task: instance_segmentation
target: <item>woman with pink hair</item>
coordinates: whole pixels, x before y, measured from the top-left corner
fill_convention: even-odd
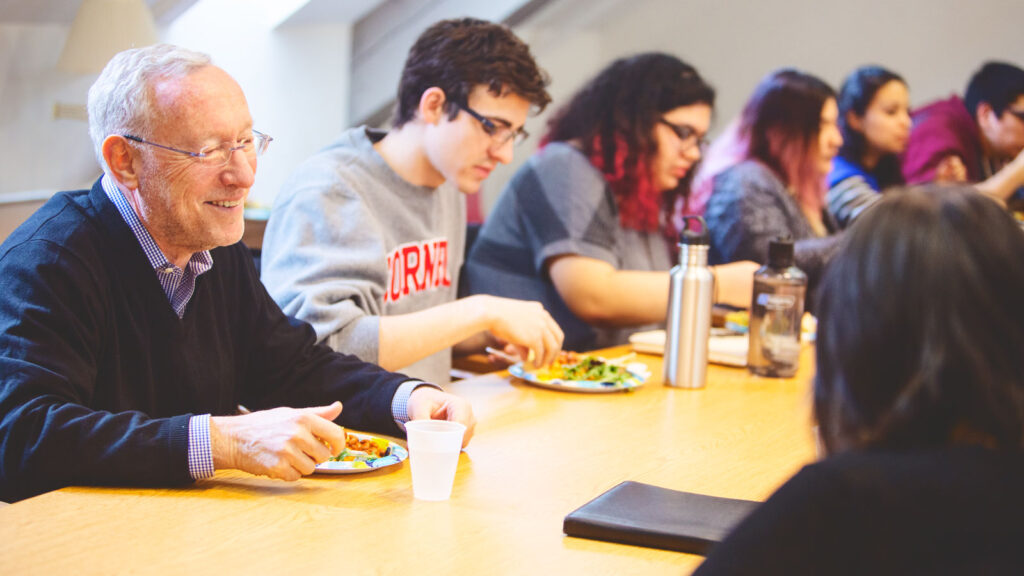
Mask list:
[[[796,265],[807,273],[813,286],[835,248],[837,237],[832,234],[838,229],[825,207],[826,179],[843,139],[837,124],[838,112],[834,90],[818,78],[794,69],[780,69],[762,80],[745,106],[731,136],[726,134],[721,145],[708,156],[708,165],[721,167],[723,163],[714,153],[730,147],[739,152],[739,161],[711,178],[711,193],[704,210],[711,236],[710,263],[720,264],[742,260],[766,261],[769,241],[782,235],[795,239]]]

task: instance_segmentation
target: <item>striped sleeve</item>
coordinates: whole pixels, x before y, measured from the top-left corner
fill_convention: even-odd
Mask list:
[[[881,194],[875,190],[859,174],[839,181],[828,190],[826,198],[828,209],[842,229],[846,228],[865,210],[873,205],[881,198]]]

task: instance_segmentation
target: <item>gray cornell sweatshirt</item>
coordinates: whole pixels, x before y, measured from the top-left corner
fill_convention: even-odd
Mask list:
[[[379,316],[416,312],[455,300],[459,270],[464,257],[466,222],[465,197],[449,182],[436,189],[410,185],[389,167],[373,146],[385,133],[361,127],[345,131],[337,140],[300,165],[284,185],[272,211],[263,242],[261,279],[269,292],[285,312],[313,325],[319,341],[325,341],[330,347],[371,362],[378,362]],[[398,371],[434,383],[448,383],[452,352],[448,348]]]

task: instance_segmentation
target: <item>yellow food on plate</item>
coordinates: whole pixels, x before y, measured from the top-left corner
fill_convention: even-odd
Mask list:
[[[388,443],[386,440],[377,438],[360,438],[351,434],[346,434],[346,449],[363,452],[374,458],[378,458],[384,455],[388,447]]]
[[[727,327],[731,323],[737,327],[747,328],[749,325],[749,313],[747,310],[731,311],[725,315],[725,321]]]
[[[612,363],[600,357],[563,350],[552,364],[532,372],[538,381],[547,382],[558,380],[604,382],[621,384],[634,376],[620,364]]]
[[[363,461],[380,458],[387,454],[390,445],[388,441],[382,438],[366,437],[361,437],[351,434],[346,433],[346,447],[338,454],[329,460],[345,462],[355,461],[354,467],[362,467],[357,464]]]

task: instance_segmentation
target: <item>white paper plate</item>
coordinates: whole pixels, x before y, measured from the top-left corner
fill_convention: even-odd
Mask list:
[[[746,366],[748,349],[748,337],[744,334],[736,334],[732,335],[712,335],[709,339],[708,361],[712,363],[740,367]],[[630,336],[629,340],[634,350],[641,353],[663,355],[665,343],[665,330],[654,330],[653,331],[639,332]]]
[[[362,440],[373,439],[386,440],[388,444],[388,449],[382,457],[363,461],[327,461],[316,465],[315,473],[326,474],[354,474],[367,472],[395,465],[407,459],[408,453],[404,447],[393,441],[364,434],[348,432],[349,434]]]
[[[533,385],[549,389],[585,393],[611,393],[629,391],[642,386],[647,376],[646,366],[641,363],[636,367],[626,366],[627,370],[632,376],[621,383],[556,379],[552,380],[541,380],[532,372],[525,369],[522,363],[516,363],[508,368],[509,373],[516,378]],[[639,370],[642,366],[643,371]]]

